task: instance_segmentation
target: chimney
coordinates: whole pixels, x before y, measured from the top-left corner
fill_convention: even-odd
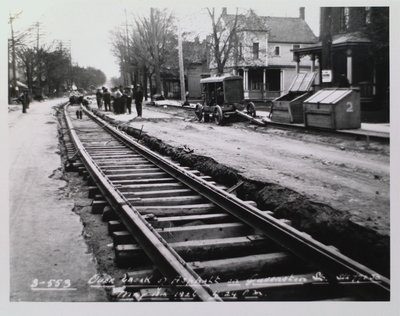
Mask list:
[[[227,15],[227,8],[226,7],[222,7],[222,15]]]
[[[300,7],[299,10],[300,12],[299,17],[303,20],[305,20],[305,7]]]

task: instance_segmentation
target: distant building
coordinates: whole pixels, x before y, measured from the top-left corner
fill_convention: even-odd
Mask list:
[[[385,121],[389,120],[389,8],[385,7],[321,7],[320,41],[311,47],[295,48],[294,54],[301,64],[306,57],[316,58],[320,61],[321,69],[332,69],[332,83],[326,85],[331,86],[339,86],[339,80],[342,74],[346,76],[351,86],[360,88],[362,117],[362,121],[376,120]]]
[[[243,83],[245,98],[251,100],[260,101],[271,100],[287,92],[295,76],[300,69],[293,54],[293,49],[307,47],[315,44],[318,40],[304,19],[304,8],[300,8],[300,17],[281,17],[259,16],[252,11],[245,15],[238,15],[238,27],[236,44],[230,57],[225,66],[225,72],[237,74],[243,77]],[[315,60],[306,57],[300,66],[304,72],[316,70]],[[228,14],[224,8],[222,18],[228,23],[232,23],[236,15]],[[211,56],[209,65],[211,72],[216,72],[216,63]]]
[[[195,38],[194,41],[183,41],[182,46],[184,65],[185,88],[189,93],[189,98],[194,99],[200,99],[201,97],[200,79],[205,76],[209,76],[209,73],[207,65],[207,50],[206,41],[200,42],[198,38]],[[179,68],[175,65],[171,67],[163,69],[161,75],[162,81],[163,93],[166,98],[179,99],[181,98],[180,87]]]

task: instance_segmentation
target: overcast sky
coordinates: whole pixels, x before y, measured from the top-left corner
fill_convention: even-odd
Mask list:
[[[182,26],[182,31],[189,31],[203,36],[209,32],[211,23],[204,7],[228,7],[228,12],[235,13],[235,6],[243,10],[251,8],[259,15],[299,17],[299,7],[303,5],[306,7],[306,20],[316,35],[318,35],[319,23],[319,7],[316,3],[310,6],[309,2],[283,1],[276,2],[251,0],[245,1],[208,1],[178,0],[166,2],[152,1],[115,0],[111,1],[97,0],[14,0],[10,0],[7,12],[15,13],[23,11],[14,24],[15,30],[21,30],[39,21],[41,25],[42,32],[41,41],[48,42],[55,40],[61,40],[67,43],[71,42],[72,58],[73,62],[77,63],[81,66],[91,66],[101,69],[108,78],[119,75],[119,70],[116,61],[110,50],[110,31],[125,24],[125,16],[124,9],[127,9],[128,23],[132,23],[134,16],[148,15],[150,6],[164,8],[168,3],[168,8],[174,11]]]

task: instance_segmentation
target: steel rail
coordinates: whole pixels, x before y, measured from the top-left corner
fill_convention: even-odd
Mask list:
[[[162,272],[164,276],[172,280],[179,280],[192,289],[196,296],[203,301],[223,301],[220,297],[212,291],[208,285],[201,281],[201,277],[181,258],[155,230],[126,199],[122,197],[117,189],[108,180],[104,174],[90,156],[84,147],[76,132],[72,127],[72,123],[67,112],[67,107],[65,107],[64,112],[67,124],[70,130],[70,135],[82,161],[93,179],[108,202],[118,214],[125,225],[157,267]]]
[[[271,216],[248,204],[231,194],[204,180],[179,166],[169,161],[160,155],[150,150],[137,142],[124,132],[118,130],[104,120],[96,116],[85,108],[85,113],[99,123],[112,134],[124,140],[126,144],[163,170],[171,175],[204,197],[252,227],[258,232],[270,238],[290,251],[306,261],[311,261],[325,273],[330,277],[330,281],[336,282],[335,278],[339,274],[347,273],[350,276],[366,276],[375,285],[376,293],[385,300],[390,296],[390,280],[365,266],[319,242],[310,236],[303,233]],[[365,293],[368,296],[372,293]]]

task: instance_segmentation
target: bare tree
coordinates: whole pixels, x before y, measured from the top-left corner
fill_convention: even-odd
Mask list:
[[[124,84],[128,83],[129,70],[130,66],[129,61],[130,59],[128,55],[129,54],[128,49],[127,40],[126,36],[122,30],[118,29],[111,32],[111,51],[116,58],[120,67],[121,78]]]
[[[211,19],[212,25],[212,30],[211,39],[209,43],[211,50],[213,56],[217,67],[217,71],[219,75],[223,74],[225,65],[230,57],[233,49],[237,40],[236,36],[239,24],[239,20],[238,9],[236,9],[236,13],[233,19],[225,19],[226,15],[224,11],[218,16],[216,15],[214,7],[211,9],[207,8],[208,13]]]
[[[168,14],[166,10],[162,10],[151,8],[150,17],[148,18],[140,18],[136,20],[137,42],[145,51],[149,58],[149,63],[154,69],[156,87],[156,93],[161,93],[161,68],[172,49],[175,42],[176,42],[172,14]]]
[[[23,46],[19,48],[16,52],[16,56],[18,63],[18,64],[23,70],[26,77],[28,88],[32,89],[33,85],[36,56],[36,51],[32,48]]]

